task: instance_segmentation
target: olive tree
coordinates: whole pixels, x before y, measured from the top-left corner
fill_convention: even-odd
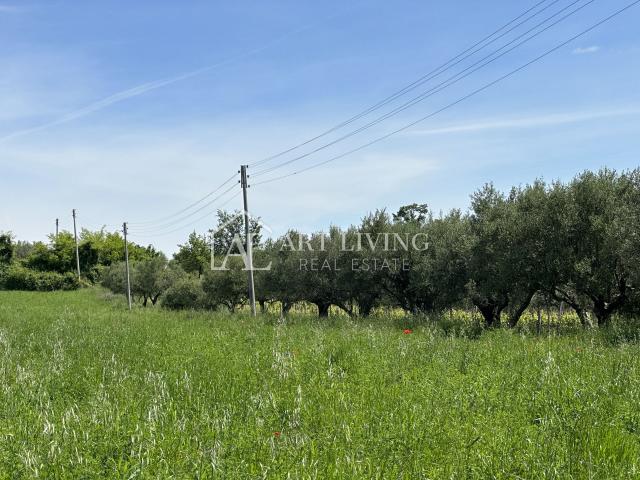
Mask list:
[[[563,275],[565,282],[556,288],[557,296],[575,306],[588,305],[600,326],[607,326],[613,314],[623,309],[635,293],[635,287],[633,281],[637,266],[630,239],[637,238],[636,225],[629,214],[638,208],[636,173],[620,174],[607,168],[596,173],[585,172],[574,179],[567,187],[563,215],[569,220],[564,240],[566,244]]]
[[[201,281],[201,285],[203,293],[203,306],[210,308],[216,308],[221,305],[226,307],[232,312],[247,301],[247,272],[243,260],[237,257],[229,257],[225,264],[225,270],[207,270],[204,274]]]
[[[147,306],[149,300],[154,306],[162,294],[184,274],[182,270],[177,264],[169,265],[164,254],[153,258],[136,262],[132,268],[132,293],[140,297],[142,301],[143,306]]]

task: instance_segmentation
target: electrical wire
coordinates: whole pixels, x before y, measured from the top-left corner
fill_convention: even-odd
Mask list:
[[[149,237],[158,237],[167,235],[184,230],[186,228],[198,223],[203,220],[210,217],[217,211],[238,197],[242,193],[240,191],[230,197],[224,202],[216,207],[213,211],[211,211],[204,215],[186,224],[171,230],[160,233],[150,233],[152,234],[136,233],[130,236],[134,238]]]
[[[346,152],[296,171],[280,176],[254,183],[254,186],[273,182],[287,178],[319,167],[357,152],[397,134],[402,132],[455,106],[467,100],[516,74],[541,60],[604,24],[638,4],[640,0],[635,0],[581,32],[573,36],[537,57],[506,74],[449,104],[444,107],[414,121],[402,127]]]
[[[485,37],[449,60],[406,86],[373,105],[369,107],[352,117],[309,139],[292,147],[248,165],[254,167],[264,164],[298,149],[323,137],[343,127],[348,125],[388,104],[407,93],[447,71],[510,33],[557,3],[562,0],[555,0],[545,7],[527,18],[495,38],[492,38],[548,1],[549,0],[542,0],[513,19],[489,35]],[[489,40],[485,45],[481,45]]]
[[[329,20],[340,16],[343,12],[338,12],[330,15],[323,19],[304,25],[286,33],[277,38],[258,47],[241,54],[237,56],[200,69],[174,78],[180,79],[198,74],[233,62],[239,59],[253,55],[262,51],[282,41],[291,36],[312,28],[321,21]],[[184,208],[170,215],[149,221],[139,222],[129,222],[128,225],[133,226],[137,226],[150,225],[168,220],[178,216],[209,198],[217,192],[236,176],[235,173],[217,188]],[[167,82],[167,80],[162,80],[156,83],[161,85]],[[102,227],[117,227],[116,225],[105,225]]]
[[[483,58],[439,84],[424,92],[392,110],[380,116],[366,124],[326,144],[320,146],[306,153],[254,173],[253,177],[260,176],[301,160],[332,146],[374,126],[432,96],[461,81],[481,69],[503,57],[542,34],[596,1],[590,0],[524,40],[493,58],[491,57],[513,44],[525,36],[583,0],[574,0],[573,2],[536,25]]]
[[[149,225],[157,223],[163,222],[179,215],[185,212],[209,198],[220,190],[236,177],[236,172],[215,189],[207,194],[203,197],[184,208],[170,215],[153,220],[142,222],[131,222],[127,225],[134,226],[138,225],[140,226]]]
[[[286,151],[264,160],[271,160],[292,151],[350,123],[373,111],[377,110],[399,97],[452,68],[466,59],[495,42],[520,26],[548,9],[561,0],[555,0],[497,37],[492,38],[548,1],[542,0],[494,32],[473,45],[450,60],[399,91],[386,98],[352,118],[338,125],[316,137]],[[210,205],[210,202],[189,215],[176,218],[209,198],[216,193],[232,180],[236,176],[235,172],[217,188],[184,208],[169,215],[148,221],[140,222],[129,222],[130,230],[162,229],[190,217]],[[152,225],[171,220],[171,222],[155,226]],[[261,161],[251,165],[255,166],[265,162]],[[483,46],[482,43],[491,40]]]
[[[216,202],[227,193],[237,186],[233,183],[231,186],[213,199],[187,215],[176,220],[161,225],[150,227],[139,227],[131,230],[134,232],[140,232],[162,230],[166,228],[170,227],[182,221],[192,217],[203,210],[212,205]]]
[[[526,19],[492,40],[491,38],[536,9],[549,0],[542,0],[488,36],[484,38],[446,63],[404,88],[349,120],[335,127],[331,131],[346,125],[369,113],[382,107],[405,93],[414,89],[430,79],[433,74],[439,75],[458,64],[465,59],[498,40],[560,1],[555,0]],[[193,215],[178,217],[209,198],[221,189],[235,177],[235,172],[217,188],[184,208],[169,215],[148,221],[127,223],[132,231],[139,230],[144,230],[148,227],[153,229],[155,224],[160,224],[156,228],[160,229],[188,218]],[[331,132],[327,131],[318,137],[306,142],[306,144]],[[492,41],[475,50],[474,49],[488,40]],[[291,151],[303,145],[301,144],[287,151]],[[263,163],[262,161],[251,164],[254,166]],[[192,215],[202,210],[198,209]],[[450,66],[444,70],[441,70],[448,65]],[[162,224],[168,220],[172,222]],[[277,158],[280,154],[271,158]],[[203,208],[211,204],[207,203]]]

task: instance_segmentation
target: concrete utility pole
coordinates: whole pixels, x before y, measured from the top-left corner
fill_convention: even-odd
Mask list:
[[[79,254],[78,241],[76,223],[76,210],[74,209],[72,211],[73,219],[74,233],[75,245],[76,261],[77,269],[77,273],[79,280],[81,277]]]
[[[248,279],[248,292],[252,315],[256,317],[255,291],[253,271],[252,250],[252,242],[250,228],[250,223],[248,206],[247,191],[248,186],[247,177],[247,165],[241,165],[240,175],[242,176],[240,180],[243,192],[244,213],[245,231],[246,244],[245,249],[247,257]]]
[[[55,223],[56,225],[55,236],[56,240],[58,238],[59,230],[59,220],[57,217]]]
[[[128,249],[127,235],[128,231],[127,228],[127,224],[125,221],[123,224],[123,229],[125,252],[126,278],[127,284],[127,293],[128,307],[130,311],[132,308],[130,278],[129,260]]]

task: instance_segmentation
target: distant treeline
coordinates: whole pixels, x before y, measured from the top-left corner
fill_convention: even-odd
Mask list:
[[[73,234],[64,230],[57,235],[49,235],[49,242],[35,242],[15,241],[10,232],[0,233],[0,289],[45,291],[58,290],[72,290],[80,287],[80,281],[77,276],[75,244]],[[114,263],[122,261],[124,249],[124,240],[118,232],[110,233],[103,230],[95,232],[83,229],[79,237],[78,255],[83,279],[89,283],[94,283],[100,280],[103,272]],[[137,261],[143,261],[162,255],[150,247],[142,247],[131,243],[129,249],[131,258]]]
[[[271,269],[255,271],[256,299],[263,308],[276,303],[285,315],[298,301],[316,305],[319,316],[327,316],[332,305],[354,316],[368,316],[379,307],[400,308],[411,314],[432,314],[456,308],[476,308],[487,326],[515,325],[533,302],[571,307],[584,325],[607,325],[614,316],[622,318],[640,315],[640,169],[621,173],[605,169],[598,172],[584,172],[568,183],[539,181],[503,192],[488,184],[473,194],[468,212],[456,210],[435,216],[424,204],[406,205],[393,215],[379,209],[347,229],[331,227],[328,232],[307,234],[293,230],[280,238],[262,240],[260,222],[253,220],[254,267]],[[247,276],[241,256],[225,257],[228,252],[239,254],[244,240],[241,212],[219,212],[217,230],[203,235],[192,233],[170,261],[150,248],[134,247],[132,258],[132,286],[135,297],[143,304],[160,302],[169,308],[237,309],[247,303]],[[115,250],[107,262],[99,257],[93,269],[103,285],[120,294],[126,290],[122,252]],[[211,238],[218,268],[224,264],[226,271],[211,270]],[[21,262],[29,268],[39,268],[30,253]],[[49,252],[52,246],[39,246]]]
[[[583,173],[569,183],[537,181],[502,193],[489,184],[473,194],[468,212],[453,210],[445,215],[433,215],[424,204],[407,205],[391,216],[382,209],[368,215],[358,224],[344,230],[333,226],[328,232],[308,234],[292,231],[282,238],[261,240],[259,222],[254,222],[254,267],[261,268],[271,265],[270,271],[255,271],[257,300],[263,307],[277,301],[285,315],[295,302],[315,303],[320,316],[326,316],[333,304],[351,315],[367,316],[378,307],[398,307],[413,313],[436,313],[454,308],[475,306],[488,326],[515,325],[533,300],[572,307],[584,324],[606,325],[613,316],[640,314],[640,170],[620,173],[610,170]],[[210,236],[193,233],[168,265],[163,259],[155,259],[134,267],[135,292],[144,301],[164,296],[163,305],[173,308],[227,308],[233,310],[247,303],[247,283],[242,258],[234,257],[227,260],[228,271],[211,271]],[[242,220],[238,213],[219,212],[219,228],[213,235],[218,268],[223,262],[225,253],[233,249],[233,235],[242,235]],[[122,265],[115,265],[104,282],[115,291],[123,292]],[[385,239],[391,242],[383,249]]]

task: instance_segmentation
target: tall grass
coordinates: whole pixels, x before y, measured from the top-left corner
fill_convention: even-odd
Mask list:
[[[640,478],[640,347],[622,342],[614,347],[597,333],[533,336],[504,331],[484,332],[477,338],[463,338],[430,323],[412,325],[413,333],[404,334],[399,320],[299,319],[291,322],[196,312],[175,313],[157,309],[125,311],[120,300],[105,301],[97,290],[45,293],[0,292],[0,478],[510,478]]]

